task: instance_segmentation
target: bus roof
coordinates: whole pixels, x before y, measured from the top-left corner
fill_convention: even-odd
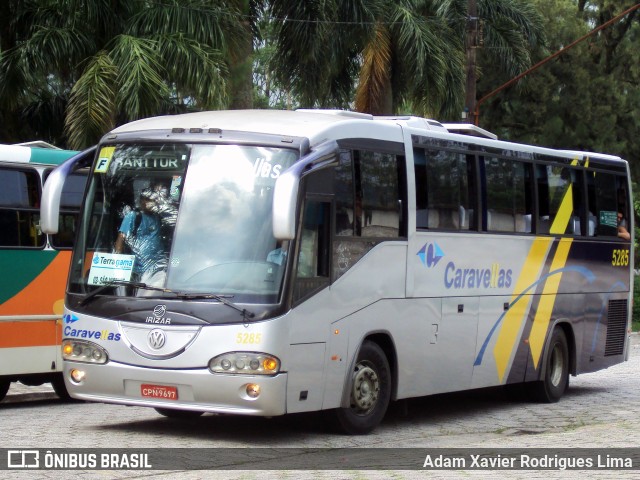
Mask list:
[[[415,135],[424,135],[498,148],[510,149],[541,154],[582,159],[595,156],[610,162],[624,161],[616,156],[550,148],[498,140],[496,135],[483,129],[467,124],[442,123],[429,119],[406,115],[377,117],[369,114],[341,110],[301,109],[295,111],[285,110],[264,110],[231,110],[209,111],[154,117],[135,121],[116,128],[105,137],[115,134],[160,130],[184,129],[188,133],[192,128],[205,133],[219,133],[219,131],[236,131],[280,135],[284,137],[295,137],[308,138],[312,147],[330,138],[369,138],[373,135],[392,141],[403,141],[402,128]]]
[[[337,125],[350,130],[360,125],[371,128],[373,116],[352,112],[333,110],[319,110],[315,111],[305,110],[294,111],[274,110],[226,110],[224,111],[210,111],[157,117],[139,120],[119,127],[110,133],[119,133],[152,130],[170,130],[174,128],[183,128],[187,130],[195,128],[250,132],[308,138],[313,145],[327,138],[328,131],[333,130]]]
[[[33,163],[51,165],[59,165],[78,152],[77,151],[34,147],[18,145],[0,145],[0,162],[19,163]]]

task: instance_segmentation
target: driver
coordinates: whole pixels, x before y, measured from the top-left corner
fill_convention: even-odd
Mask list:
[[[126,214],[120,226],[114,249],[114,253],[124,253],[127,245],[135,256],[132,281],[140,281],[144,283],[153,284],[153,278],[166,267],[160,234],[161,228],[161,220],[159,215],[155,213],[156,207],[154,200],[154,192],[149,189],[144,189],[139,196],[139,208]]]

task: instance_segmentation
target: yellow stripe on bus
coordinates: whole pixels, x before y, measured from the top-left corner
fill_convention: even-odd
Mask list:
[[[565,192],[562,202],[555,217],[550,229],[550,234],[565,234],[573,212],[573,198],[572,185],[570,184]]]
[[[563,274],[559,273],[549,276],[545,283],[542,296],[540,300],[530,335],[529,344],[535,368],[537,369],[548,327],[562,276]],[[573,194],[571,183],[565,192],[561,203],[550,230],[550,234],[565,234],[573,212]],[[573,239],[564,238],[560,240],[550,268],[550,273],[564,268]],[[576,164],[575,160],[571,164]]]
[[[553,239],[549,237],[539,237],[534,240],[524,264],[522,272],[517,280],[511,300],[511,307],[505,315],[494,349],[494,357],[499,378],[502,383],[507,368],[511,360],[512,354],[528,312],[531,295],[524,295],[516,302],[519,296],[528,288],[536,282],[545,263]]]
[[[541,354],[543,349],[547,331],[562,277],[562,273],[552,274],[547,278],[532,327],[529,339],[529,344],[535,368],[537,369]],[[550,272],[554,272],[565,267],[573,239],[569,238],[562,238],[559,243],[553,260],[551,265]]]

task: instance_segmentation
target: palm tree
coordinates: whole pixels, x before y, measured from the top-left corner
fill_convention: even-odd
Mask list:
[[[49,115],[60,114],[59,106],[66,103],[59,94],[58,86],[54,81],[49,85],[46,77],[40,77],[18,69],[7,69],[8,65],[7,53],[14,49],[21,39],[30,21],[29,17],[24,10],[25,3],[21,0],[8,0],[0,3],[0,136],[5,142],[16,142],[24,138],[44,138],[57,140],[62,134],[61,122],[54,122]],[[35,111],[40,113],[37,119],[30,117]],[[22,108],[29,104],[29,109]],[[39,121],[41,117],[44,121]]]
[[[394,114],[404,105],[417,114],[436,114],[447,118],[458,114],[464,94],[464,45],[467,17],[465,0],[376,0],[336,1],[311,0],[300,2],[271,0],[269,12],[277,23],[276,48],[274,71],[281,83],[290,82],[290,86],[305,106],[348,105],[355,89],[355,110],[377,114]],[[521,69],[529,63],[529,47],[540,38],[542,29],[540,18],[524,0],[478,0],[480,16],[485,20],[486,43],[498,65],[513,71]],[[354,87],[354,78],[359,79]]]
[[[364,47],[355,103],[356,110],[376,114],[391,114],[397,111],[399,105],[406,104],[416,113],[435,112],[450,112],[458,101],[457,93],[463,90],[463,60],[461,39],[435,8],[432,1],[404,0],[399,2],[384,2],[384,7],[375,22]]]
[[[21,5],[23,10],[15,12],[17,18],[28,18],[20,41],[6,51],[0,52],[0,101],[4,104],[32,105],[35,99],[33,92],[57,92],[64,96],[67,103],[64,122],[70,148],[79,148],[95,142],[103,133],[119,123],[151,115],[195,108],[216,108],[225,105],[227,64],[224,57],[242,36],[236,34],[239,16],[232,2],[220,2],[213,0],[166,0],[162,2],[148,2],[141,0],[113,0],[109,2],[80,0],[35,0]]]
[[[269,0],[267,12],[272,22],[274,45],[274,51],[271,68],[275,78],[282,88],[291,92],[302,107],[348,107],[353,95],[353,85],[359,69],[359,57],[370,25],[374,22],[379,10],[379,0],[328,1],[322,0],[307,0],[303,2],[284,0]]]

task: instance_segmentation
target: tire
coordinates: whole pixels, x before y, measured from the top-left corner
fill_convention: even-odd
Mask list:
[[[10,387],[11,382],[7,380],[0,380],[0,401],[2,401],[5,397]]]
[[[536,401],[544,403],[555,403],[563,396],[569,385],[569,352],[567,340],[564,331],[557,326],[553,331],[545,357],[542,365],[544,369],[544,377],[542,380],[529,384],[529,388],[530,398]]]
[[[55,375],[51,382],[54,391],[59,398],[64,401],[71,401],[74,399],[70,395],[66,387],[63,376],[61,373]]]
[[[382,349],[375,342],[365,341],[362,345],[349,381],[350,399],[350,406],[346,408],[340,408],[330,412],[334,417],[334,425],[345,434],[360,435],[370,433],[379,425],[386,413],[391,398],[391,375],[388,361]]]
[[[204,412],[199,411],[183,410],[163,408],[154,408],[158,413],[164,416],[169,418],[182,419],[190,419],[200,417]]]

